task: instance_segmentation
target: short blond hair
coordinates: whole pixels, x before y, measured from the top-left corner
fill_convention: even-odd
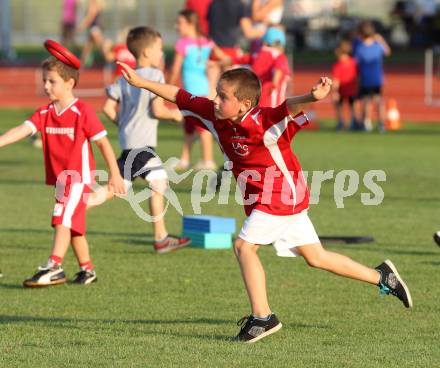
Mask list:
[[[149,47],[159,38],[161,38],[161,34],[157,31],[149,27],[145,26],[141,26],[130,29],[127,38],[127,47],[129,50],[138,60],[145,48]]]
[[[240,101],[245,99],[249,99],[254,107],[255,106],[258,105],[261,94],[261,84],[259,79],[255,73],[249,69],[245,68],[237,68],[226,71],[222,74],[219,81],[224,81],[235,84],[234,96]]]

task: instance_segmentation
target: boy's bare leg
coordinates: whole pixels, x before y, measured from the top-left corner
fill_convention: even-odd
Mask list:
[[[191,158],[191,149],[195,138],[195,134],[189,134],[185,133],[184,136],[184,142],[183,142],[181,154],[180,161],[182,165],[188,163],[189,165]]]
[[[362,124],[365,124],[365,121],[369,118],[369,114],[368,110],[369,106],[369,98],[368,96],[364,96],[361,100],[361,120]]]
[[[344,118],[343,119],[342,103],[338,102],[336,102],[334,103],[336,115],[337,121],[337,128],[341,128],[345,127]]]
[[[61,259],[63,259],[68,249],[71,239],[71,230],[63,225],[55,225],[55,231],[53,241],[53,246],[51,255],[59,257]]]
[[[85,236],[74,236],[71,241],[72,247],[75,255],[80,265],[90,262],[90,259],[89,246]]]
[[[204,131],[200,133],[200,140],[202,155],[202,160],[205,162],[212,162],[213,160],[213,139],[211,133],[208,131]]]
[[[105,186],[100,186],[98,189],[93,191],[89,193],[87,203],[87,207],[85,208],[89,209],[98,206],[111,199],[115,196],[113,192],[109,190],[108,185],[103,185]]]
[[[271,314],[271,311],[268,302],[266,288],[266,281],[264,269],[257,254],[258,246],[247,242],[239,238],[234,242],[234,251],[240,266],[242,275],[249,298],[251,305],[252,315],[256,317],[265,317]]]
[[[356,112],[355,103],[355,102],[349,102],[349,107],[350,113],[351,123],[359,121],[358,120]]]
[[[155,218],[152,224],[153,226],[154,237],[155,241],[159,241],[163,239],[168,235],[165,223],[164,216],[164,193],[167,187],[167,180],[161,179],[150,181],[150,185],[152,192],[149,202],[151,216]]]
[[[89,246],[85,236],[81,235],[82,236],[73,236],[71,241],[72,247],[78,262],[81,271],[77,273],[71,283],[85,285],[90,284],[97,281],[96,273],[94,270],[94,266],[91,260],[89,252]]]
[[[307,263],[312,267],[318,268],[346,277],[376,285],[379,283],[380,275],[378,271],[358,263],[346,256],[333,252],[325,250],[320,243],[301,246],[295,248],[296,252],[303,256]]]
[[[383,124],[384,120],[385,112],[385,110],[382,97],[380,94],[374,96],[375,107],[377,112],[377,119],[379,124]]]

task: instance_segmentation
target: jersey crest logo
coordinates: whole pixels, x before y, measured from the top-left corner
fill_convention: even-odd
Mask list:
[[[249,153],[249,149],[248,145],[239,143],[240,142],[232,142],[232,146],[236,154],[243,157],[248,155]]]

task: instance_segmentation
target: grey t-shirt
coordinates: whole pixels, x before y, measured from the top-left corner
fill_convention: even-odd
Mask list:
[[[113,84],[107,88],[107,95],[111,98],[119,102],[118,126],[119,142],[122,150],[141,148],[148,146],[152,147],[156,147],[157,143],[157,133],[158,119],[155,118],[152,111],[152,102],[157,96],[149,91],[131,86],[122,76]],[[146,79],[157,82],[164,83],[164,77],[161,70],[154,68],[147,67],[136,70],[137,74]]]

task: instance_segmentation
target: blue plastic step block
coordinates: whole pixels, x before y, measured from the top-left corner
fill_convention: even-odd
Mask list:
[[[236,222],[235,218],[231,218],[216,216],[183,216],[183,231],[195,232],[212,233],[235,233],[236,229]]]
[[[232,234],[220,233],[210,233],[194,232],[184,231],[182,236],[191,238],[192,242],[191,245],[192,247],[208,249],[227,249],[232,247]]]

